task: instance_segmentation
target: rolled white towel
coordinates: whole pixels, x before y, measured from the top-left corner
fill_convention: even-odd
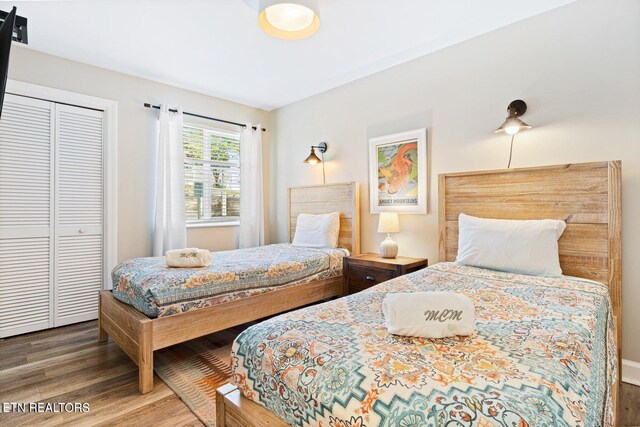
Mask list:
[[[385,317],[385,324],[389,333],[399,335],[429,338],[441,338],[459,335],[466,336],[473,334],[475,323],[475,315],[473,301],[465,295],[451,292],[418,292],[414,293],[388,293],[383,300],[383,313]]]
[[[212,263],[210,252],[206,250],[195,248],[184,248],[186,249],[168,250],[165,255],[166,262],[169,267],[189,268],[204,267],[208,266]]]

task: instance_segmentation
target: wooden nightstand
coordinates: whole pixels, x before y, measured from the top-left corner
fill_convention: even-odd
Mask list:
[[[428,266],[428,260],[424,258],[399,257],[392,259],[381,258],[377,253],[368,253],[359,255],[346,257],[344,259],[344,274],[346,282],[346,293],[350,294],[361,291],[377,284],[424,268]]]

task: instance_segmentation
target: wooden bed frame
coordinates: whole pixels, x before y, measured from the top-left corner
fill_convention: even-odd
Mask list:
[[[610,290],[618,348],[618,365],[620,370],[621,329],[621,161],[604,162],[572,164],[527,168],[443,174],[439,176],[439,224],[440,228],[439,245],[440,261],[454,261],[457,254],[458,214],[463,213],[480,217],[507,219],[564,219],[568,226],[559,241],[560,261],[564,274],[595,280],[607,284]],[[234,385],[227,384],[217,389],[217,427],[274,426],[286,426],[287,424],[260,405],[244,397]],[[612,394],[616,411],[617,424],[619,380],[613,387]]]
[[[142,395],[153,390],[153,352],[160,349],[245,323],[341,295],[345,293],[345,279],[341,276],[289,286],[269,292],[219,304],[209,307],[160,318],[150,318],[132,307],[116,299],[110,291],[101,291],[99,298],[99,341],[106,341],[110,336],[139,367],[139,390]],[[357,183],[346,183],[289,188],[289,226],[290,240],[293,235],[298,214],[303,213],[318,214],[340,212],[341,225],[338,246],[347,249],[353,254],[359,254],[359,188]]]

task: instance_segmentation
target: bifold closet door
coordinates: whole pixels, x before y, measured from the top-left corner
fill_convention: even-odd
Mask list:
[[[54,155],[54,104],[50,102],[6,94],[0,125],[0,338],[47,328],[52,324],[53,284],[53,219],[54,204],[53,197]]]
[[[7,94],[0,123],[0,338],[97,318],[98,292],[102,288],[104,257],[103,243],[104,167],[103,112],[41,100]]]
[[[98,310],[98,291],[102,288],[103,268],[103,200],[104,196],[103,163],[104,148],[103,133],[103,112],[77,107],[57,104],[55,113],[56,147],[57,155],[55,236],[54,319],[54,327],[97,318]]]

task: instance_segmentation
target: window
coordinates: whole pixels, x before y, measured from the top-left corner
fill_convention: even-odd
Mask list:
[[[183,140],[185,159],[185,186],[186,216],[188,225],[205,224],[222,224],[235,223],[239,222],[240,200],[240,151],[239,134],[205,128],[196,125],[184,124],[183,129]]]

